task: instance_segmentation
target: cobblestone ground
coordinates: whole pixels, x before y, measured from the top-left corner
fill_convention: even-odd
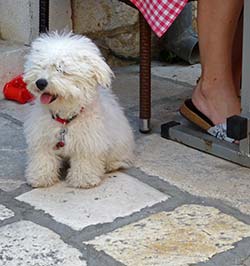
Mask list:
[[[22,129],[24,116],[29,110],[29,105],[22,106],[11,102],[0,100],[0,266],[58,266],[117,266],[121,265],[136,266],[185,266],[189,265],[218,266],[250,266],[250,170],[161,138],[159,134],[160,124],[172,119],[183,100],[190,96],[192,88],[199,73],[198,67],[170,67],[154,66],[152,78],[153,104],[153,129],[151,134],[143,135],[137,132],[138,67],[133,67],[117,69],[114,90],[119,97],[134,130],[137,143],[137,159],[134,167],[126,171],[110,174],[101,186],[88,190],[69,188],[62,182],[52,187],[41,189],[33,189],[25,184],[24,173],[26,158],[25,152],[26,146]]]

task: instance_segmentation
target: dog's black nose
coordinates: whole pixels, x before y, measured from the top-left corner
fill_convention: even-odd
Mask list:
[[[43,90],[45,89],[48,84],[47,80],[45,79],[39,79],[36,81],[36,85],[38,89],[42,91]]]

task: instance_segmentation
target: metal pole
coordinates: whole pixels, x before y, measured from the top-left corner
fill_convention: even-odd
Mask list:
[[[49,29],[49,0],[40,0],[39,15],[39,31],[40,33],[44,33],[48,31]]]
[[[141,13],[139,14],[140,21],[140,130],[142,133],[146,133],[150,131],[151,104],[151,31],[150,27],[145,19]]]

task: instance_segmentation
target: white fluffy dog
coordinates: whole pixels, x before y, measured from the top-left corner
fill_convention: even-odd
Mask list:
[[[44,187],[49,186],[59,181],[59,171],[62,160],[69,159],[70,166],[65,180],[73,187],[89,188],[98,185],[101,181],[105,173],[117,170],[117,169],[130,167],[133,160],[134,141],[132,131],[124,114],[110,88],[113,73],[102,57],[99,50],[91,40],[85,37],[72,34],[65,34],[51,33],[47,35],[43,35],[34,41],[25,64],[24,79],[30,92],[38,97],[30,112],[24,125],[25,136],[28,144],[28,164],[26,170],[26,178],[28,183],[34,187]]]

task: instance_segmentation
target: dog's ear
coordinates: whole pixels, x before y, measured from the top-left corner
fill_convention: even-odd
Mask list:
[[[114,74],[111,69],[105,61],[105,59],[101,57],[97,56],[94,58],[90,58],[94,61],[92,62],[94,67],[93,72],[94,78],[99,85],[103,87],[109,88],[111,85],[112,78],[114,77]]]

